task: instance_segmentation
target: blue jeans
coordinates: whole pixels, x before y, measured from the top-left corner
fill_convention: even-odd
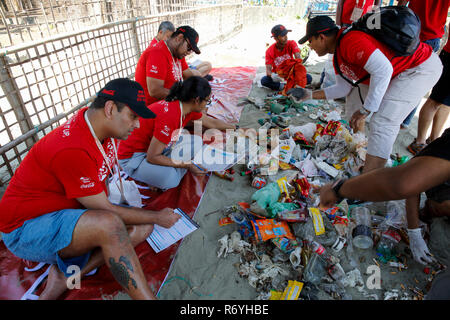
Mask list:
[[[432,48],[434,52],[437,52],[439,50],[440,44],[440,38],[434,38],[436,39],[431,39],[424,41],[425,43],[429,44]],[[417,106],[416,106],[402,123],[403,126],[408,126],[414,116],[417,109]]]
[[[272,77],[265,76],[261,78],[261,84],[266,87],[272,90],[279,91],[281,83],[277,81],[274,81]],[[312,76],[309,74],[306,75],[307,79],[307,84],[310,84],[312,81]]]

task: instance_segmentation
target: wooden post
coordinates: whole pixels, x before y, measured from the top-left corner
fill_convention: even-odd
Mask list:
[[[33,129],[33,125],[27,111],[25,107],[18,87],[16,83],[14,78],[12,77],[6,61],[6,56],[2,55],[0,57],[0,82],[4,93],[8,101],[12,108],[18,122],[22,134],[23,134]],[[40,139],[34,134],[31,138],[25,141],[28,148],[31,148],[32,145]]]

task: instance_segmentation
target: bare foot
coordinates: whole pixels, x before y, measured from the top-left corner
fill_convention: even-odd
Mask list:
[[[63,293],[67,290],[67,279],[62,272],[58,269],[57,265],[52,265],[49,271],[48,277],[46,283],[45,288],[39,297],[39,300],[55,300]]]

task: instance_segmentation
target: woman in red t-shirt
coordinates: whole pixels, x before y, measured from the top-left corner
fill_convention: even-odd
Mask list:
[[[193,76],[182,82],[176,82],[172,87],[166,99],[152,104],[148,107],[158,116],[150,121],[140,121],[140,127],[134,130],[127,140],[121,141],[118,151],[119,163],[128,175],[132,178],[163,190],[177,187],[188,170],[195,175],[203,175],[208,172],[190,161],[202,147],[201,130],[199,135],[184,133],[183,129],[190,121],[199,120],[203,127],[222,130],[229,129],[236,129],[236,126],[208,116],[203,112],[211,101],[211,88],[207,80],[201,77]]]

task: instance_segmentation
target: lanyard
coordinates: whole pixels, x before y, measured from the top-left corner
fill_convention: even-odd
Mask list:
[[[84,116],[85,120],[94,139],[98,148],[101,153],[108,168],[111,174],[111,176],[114,176],[114,172],[109,164],[108,159],[105,153],[104,149],[95,133],[89,120],[87,116],[87,109],[84,114]],[[115,144],[115,140],[111,137],[112,144],[114,149],[115,161],[118,165],[118,161],[117,150]],[[118,172],[119,179],[120,181],[121,192],[123,195],[123,187],[120,172]]]
[[[168,46],[167,45],[166,41],[164,41],[169,52],[171,56],[173,63],[173,69],[175,72],[174,77],[176,82],[177,81],[181,81],[183,80],[182,69],[181,65],[178,63],[176,63],[174,58]],[[180,60],[176,61],[179,62],[179,61]]]

